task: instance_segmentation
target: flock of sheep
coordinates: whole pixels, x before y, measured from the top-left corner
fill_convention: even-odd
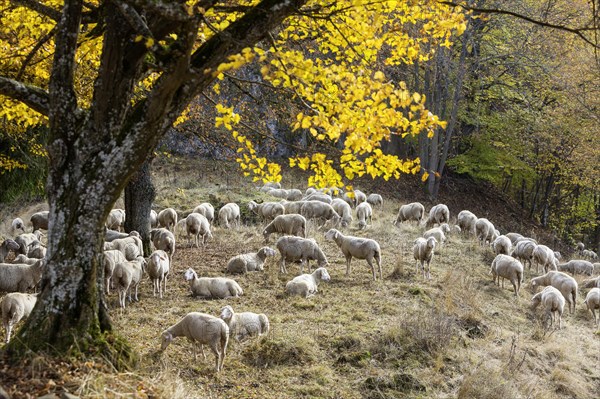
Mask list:
[[[382,252],[379,243],[373,239],[346,235],[340,231],[352,224],[356,215],[358,230],[365,229],[371,222],[374,207],[383,206],[383,198],[378,194],[366,195],[359,190],[344,194],[339,189],[319,190],[310,188],[304,193],[297,189],[285,190],[277,183],[268,183],[259,189],[282,200],[275,202],[248,202],[247,207],[262,220],[265,246],[254,252],[236,255],[227,262],[226,271],[232,274],[243,274],[263,270],[266,259],[279,254],[279,271],[287,274],[286,263],[300,261],[300,274],[286,283],[285,290],[288,295],[298,295],[306,298],[317,294],[320,281],[330,281],[327,257],[314,239],[307,237],[307,222],[314,221],[327,240],[334,241],[346,258],[346,275],[350,275],[352,258],[365,260],[370,267],[373,280],[383,279]],[[517,297],[524,278],[524,265],[543,267],[544,274],[531,279],[530,286],[534,292],[539,287],[546,287],[532,298],[533,308],[541,305],[551,326],[556,318],[561,329],[564,306],[568,302],[570,313],[574,312],[579,287],[575,279],[564,272],[593,275],[600,265],[584,259],[577,259],[561,264],[561,255],[547,247],[517,233],[501,234],[489,220],[477,217],[466,209],[458,213],[455,225],[450,225],[450,213],[447,205],[439,204],[431,208],[427,216],[423,205],[416,202],[401,206],[393,224],[397,226],[405,222],[424,223],[428,230],[414,240],[413,253],[418,275],[421,269],[423,279],[431,279],[430,265],[437,247],[445,245],[447,234],[460,234],[478,239],[481,246],[490,246],[496,254],[490,272],[495,283],[509,279]],[[119,307],[125,308],[127,300],[138,300],[138,287],[146,274],[153,283],[153,295],[162,298],[167,289],[167,282],[177,245],[177,231],[186,232],[190,246],[205,246],[215,222],[215,209],[209,202],[199,205],[182,220],[173,208],[151,213],[151,239],[155,250],[148,258],[144,258],[142,242],[137,232],[122,233],[126,213],[121,209],[114,209],[107,218],[103,263],[106,295],[112,288],[117,291]],[[48,212],[40,212],[31,216],[32,233],[27,233],[25,224],[18,218],[11,223],[15,239],[6,239],[0,246],[0,292],[7,293],[0,303],[7,342],[9,342],[13,326],[30,313],[36,302],[36,295],[26,291],[34,290],[43,273],[45,251],[41,229],[48,229]],[[222,370],[230,336],[239,341],[269,333],[269,321],[266,315],[248,312],[236,313],[231,306],[225,306],[218,317],[193,311],[161,334],[163,351],[177,336],[187,337],[192,343],[195,359],[197,346],[209,346],[216,358],[215,370]],[[184,274],[192,295],[204,298],[225,298],[242,296],[244,290],[234,279],[225,277],[201,277],[190,267]],[[596,317],[595,310],[600,308],[600,277],[585,280],[581,288],[590,288],[584,302],[593,315],[595,325],[600,329],[600,316]],[[221,228],[230,228],[240,224],[240,209],[237,203],[227,203],[219,209],[217,216]],[[597,255],[579,243],[577,249],[582,258],[597,259]],[[275,243],[276,251],[267,245],[273,232],[282,236]],[[15,254],[11,263],[3,263],[11,251]],[[316,270],[312,271],[310,261],[316,261]],[[303,273],[305,264],[309,273]]]

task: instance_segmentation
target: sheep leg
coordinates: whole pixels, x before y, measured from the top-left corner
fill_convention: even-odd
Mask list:
[[[12,324],[9,320],[9,322],[5,324],[6,336],[5,342],[8,344],[9,343],[12,330]]]
[[[285,266],[285,261],[283,255],[282,256],[279,262],[280,266],[280,272],[285,274],[286,273],[287,273]]]
[[[383,280],[382,269],[381,260],[381,256],[379,253],[378,256],[375,258],[378,266],[379,271],[380,279]],[[383,208],[383,205],[382,206]]]
[[[372,257],[368,257],[366,260],[370,267],[372,272],[373,281],[376,281],[376,274],[375,269],[372,262]]]
[[[347,256],[346,254],[346,276],[349,276],[351,269],[351,263],[352,257],[349,253]]]

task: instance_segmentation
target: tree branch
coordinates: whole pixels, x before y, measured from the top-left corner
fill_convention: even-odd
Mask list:
[[[27,8],[31,9],[39,13],[48,17],[57,22],[61,19],[61,12],[53,8],[34,0],[13,0],[15,3]]]
[[[149,28],[144,20],[136,10],[128,4],[123,1],[118,0],[114,2],[116,6],[123,16],[134,30],[141,35],[145,36],[147,38],[153,38],[153,35]]]
[[[20,69],[16,77],[17,80],[20,80],[26,68],[29,64],[39,49],[54,35],[56,31],[56,27],[54,27],[36,43],[36,44],[26,57],[22,64]]]
[[[37,87],[25,84],[16,80],[0,76],[0,94],[21,102],[43,115],[48,116],[49,114],[49,94],[45,91]]]

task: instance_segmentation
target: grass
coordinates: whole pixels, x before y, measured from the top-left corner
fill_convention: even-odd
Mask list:
[[[92,359],[64,378],[35,376],[43,382],[51,378],[59,386],[83,397],[246,398],[448,398],[594,398],[600,390],[599,335],[595,335],[591,315],[585,313],[580,299],[575,315],[564,315],[562,331],[543,331],[538,314],[529,309],[530,294],[526,283],[517,299],[508,284],[504,290],[494,285],[489,274],[490,253],[470,240],[453,235],[432,261],[432,280],[426,281],[416,273],[411,244],[425,229],[409,222],[396,227],[391,224],[400,203],[382,192],[387,201],[383,210],[375,209],[373,224],[363,232],[355,229],[356,222],[345,232],[378,240],[382,249],[384,280],[373,282],[366,261],[353,259],[351,275],[345,276],[345,260],[336,244],[323,238],[323,232],[312,226],[308,229],[329,258],[331,282],[321,284],[317,295],[308,299],[283,295],[285,283],[299,272],[298,265],[288,265],[288,275],[280,275],[276,259],[268,259],[265,271],[234,277],[244,289],[243,297],[225,300],[203,300],[191,297],[182,273],[190,266],[202,276],[224,276],[227,259],[237,254],[259,249],[263,244],[260,227],[246,218],[243,226],[230,230],[213,227],[213,238],[204,249],[189,248],[186,238],[180,238],[165,298],[153,298],[149,279],[141,284],[140,301],[118,311],[114,293],[108,299],[115,328],[130,341],[142,359],[138,369],[119,374]],[[241,179],[235,166],[224,163],[169,159],[154,168],[157,190],[156,209],[170,205],[183,213],[206,200],[217,205],[236,200],[245,211],[248,200],[269,198]],[[217,315],[224,305],[230,305],[237,311],[266,312],[272,325],[268,336],[243,343],[231,342],[223,371],[215,375],[213,354],[207,350],[207,358],[194,361],[189,341],[178,338],[161,354],[159,333],[193,310]],[[25,385],[17,385],[21,390],[4,386],[15,398],[25,397]],[[16,212],[23,217],[37,208],[33,206]],[[301,187],[301,177],[293,176],[294,187]],[[526,270],[526,282],[532,277]]]

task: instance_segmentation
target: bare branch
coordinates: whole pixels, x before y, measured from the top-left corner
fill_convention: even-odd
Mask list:
[[[40,88],[22,83],[16,80],[0,76],[0,94],[21,102],[43,115],[48,116],[49,114],[49,94],[44,90]]]
[[[22,64],[20,69],[16,77],[17,80],[20,80],[26,68],[29,64],[39,49],[54,35],[56,31],[56,27],[54,27],[36,43],[36,44],[26,57]]]
[[[127,21],[132,28],[139,34],[144,36],[148,38],[153,38],[153,35],[143,18],[139,14],[133,7],[123,1],[114,1],[115,5]]]
[[[34,0],[14,0],[15,3],[27,8],[31,9],[39,13],[48,17],[57,22],[61,19],[61,12],[53,8]]]

